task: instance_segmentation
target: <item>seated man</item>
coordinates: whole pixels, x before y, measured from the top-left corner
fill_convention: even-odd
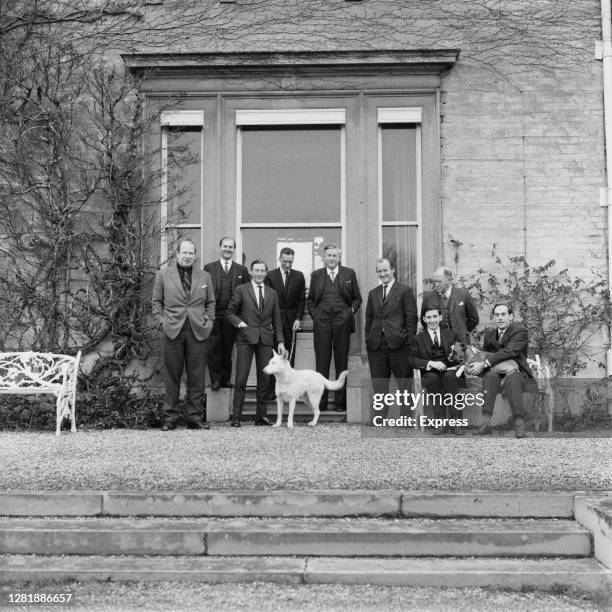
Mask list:
[[[475,433],[479,435],[490,435],[492,430],[490,421],[497,395],[500,391],[503,382],[506,397],[509,403],[514,421],[515,438],[526,438],[524,419],[525,413],[523,399],[523,391],[527,389],[530,380],[533,380],[533,375],[527,362],[528,332],[524,326],[513,321],[513,309],[511,304],[503,303],[496,303],[493,308],[493,315],[497,328],[487,330],[484,337],[483,350],[491,353],[485,362],[470,364],[467,369],[468,374],[481,375],[483,380],[483,389],[485,396],[485,403],[483,407],[483,423]],[[512,358],[518,364],[519,370],[503,375],[491,370],[495,365]]]
[[[420,369],[422,386],[430,394],[458,394],[460,386],[464,386],[464,381],[456,376],[456,369],[449,370],[450,363],[448,359],[448,355],[454,342],[461,341],[460,337],[448,329],[440,329],[440,323],[443,317],[439,307],[428,307],[423,314],[423,319],[426,325],[426,329],[422,329],[410,342],[410,355],[409,362],[411,367]],[[434,430],[434,434],[439,435],[449,432],[458,435],[465,435],[463,427],[439,427]],[[446,407],[440,400],[433,403],[434,418],[446,418]],[[461,413],[453,406],[449,406],[448,419],[462,419]]]

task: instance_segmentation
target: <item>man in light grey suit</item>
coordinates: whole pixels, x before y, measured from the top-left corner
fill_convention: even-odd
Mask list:
[[[164,414],[163,431],[174,429],[181,415],[179,407],[180,378],[185,367],[187,377],[187,398],[185,420],[188,427],[196,429],[209,429],[209,425],[202,420],[206,364],[208,352],[208,341],[215,317],[215,298],[210,273],[195,268],[196,248],[192,240],[184,240],[178,245],[175,262],[158,271],[155,280],[152,299],[153,316],[160,330],[166,377],[166,390],[163,408]]]

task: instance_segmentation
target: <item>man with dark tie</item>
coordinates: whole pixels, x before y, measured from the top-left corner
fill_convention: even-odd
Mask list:
[[[165,373],[165,397],[163,406],[164,418],[162,430],[167,431],[175,428],[180,417],[179,403],[180,379],[184,368],[187,376],[187,391],[185,420],[188,428],[209,429],[209,425],[202,420],[206,365],[209,340],[215,317],[215,298],[210,275],[205,271],[195,268],[196,248],[192,240],[182,240],[176,251],[175,262],[157,272],[152,295],[152,313],[159,328],[162,332],[161,339]]]
[[[263,370],[272,357],[274,344],[278,345],[278,353],[285,350],[278,296],[274,289],[264,285],[268,266],[261,260],[254,260],[251,265],[252,281],[238,286],[227,309],[226,319],[237,331],[236,382],[234,391],[231,426],[240,427],[247,381],[254,354],[256,359],[257,385],[257,404],[255,426],[272,425],[267,418],[267,403],[268,377]]]
[[[221,387],[231,387],[230,381],[232,369],[231,357],[236,334],[233,326],[228,323],[225,317],[228,305],[238,285],[249,282],[250,276],[246,267],[233,261],[236,245],[235,240],[229,236],[225,236],[219,241],[220,253],[220,260],[208,263],[203,268],[211,274],[216,300],[216,314],[213,328],[210,339],[208,366],[212,390],[217,390]]]
[[[485,362],[470,364],[467,370],[469,374],[482,376],[485,401],[483,408],[483,423],[475,433],[479,435],[488,435],[492,434],[491,421],[496,398],[501,389],[502,381],[504,385],[504,392],[510,406],[514,422],[515,438],[526,438],[524,418],[525,414],[523,393],[534,386],[533,374],[527,362],[528,338],[528,331],[526,327],[514,321],[512,305],[504,302],[495,304],[492,312],[497,328],[486,330],[482,349],[490,354]],[[497,364],[514,358],[520,370],[503,375],[490,370]]]
[[[424,313],[425,328],[420,331],[410,342],[410,363],[411,367],[420,369],[422,386],[428,394],[449,394],[456,395],[464,384],[463,380],[456,376],[456,370],[449,370],[450,363],[448,359],[448,355],[454,342],[460,340],[457,334],[448,329],[442,329],[440,325],[442,317],[439,307],[430,307]],[[434,418],[445,419],[448,407],[448,419],[461,419],[461,413],[453,406],[446,406],[436,398],[433,401]],[[463,427],[439,427],[434,430],[434,436],[449,432],[458,435],[465,435]]]
[[[300,328],[301,320],[304,314],[306,301],[305,294],[305,280],[302,272],[292,269],[295,254],[294,250],[288,247],[283,247],[280,252],[279,258],[280,266],[267,274],[266,284],[274,289],[278,295],[286,349],[291,355],[290,363],[293,368],[295,361],[295,348],[293,344],[293,336]]]
[[[409,362],[410,353],[409,342],[416,334],[418,316],[416,300],[410,287],[397,281],[394,277],[394,269],[387,258],[381,258],[376,261],[376,272],[381,284],[369,292],[366,310],[365,333],[369,365],[374,393],[388,393],[391,374],[395,376],[399,390],[412,392],[413,369]],[[410,407],[406,406],[402,408],[402,416],[410,416]]]
[[[351,334],[355,329],[354,316],[362,302],[355,272],[353,269],[339,265],[341,256],[341,248],[336,244],[332,243],[325,246],[323,259],[325,266],[312,273],[307,304],[308,310],[313,320],[313,337],[317,372],[328,378],[333,350],[336,376],[347,369]],[[335,411],[346,411],[346,385],[340,390],[335,392]],[[327,410],[328,394],[327,389],[323,394],[320,404],[320,411]]]
[[[432,274],[433,290],[424,293],[421,310],[421,322],[425,327],[424,314],[428,308],[433,307],[439,308],[442,315],[441,327],[449,329],[457,334],[463,343],[470,344],[470,333],[477,325],[479,321],[478,311],[468,290],[453,286],[453,272],[449,268],[440,267]]]

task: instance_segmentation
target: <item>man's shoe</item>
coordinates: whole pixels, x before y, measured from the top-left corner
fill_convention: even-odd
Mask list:
[[[229,382],[224,382],[226,383],[221,383],[221,388],[233,388],[234,386],[233,384]]]
[[[263,418],[255,420],[255,426],[271,426],[272,424],[270,420],[266,417],[263,417]]]
[[[519,417],[514,422],[514,426],[515,438],[526,438],[527,436],[525,429],[525,424],[523,419]]]
[[[202,421],[191,421],[187,423],[188,430],[189,429],[209,430],[210,428],[210,424]]]
[[[436,436],[440,436],[445,434],[448,433],[448,429],[445,427],[436,427],[438,428],[434,428],[432,434]]]
[[[231,427],[241,427],[241,424],[239,420],[232,420],[230,424]]]
[[[176,424],[172,423],[163,423],[161,427],[161,431],[168,431],[176,429]]]
[[[336,405],[336,407],[334,409],[335,412],[346,412],[346,406],[338,405]]]
[[[211,389],[214,391],[216,391],[220,389],[220,382],[217,380],[213,380],[215,381],[211,381]]]
[[[492,435],[492,429],[491,424],[490,417],[485,417],[482,424],[478,428],[474,433],[474,435],[482,436],[487,435]]]

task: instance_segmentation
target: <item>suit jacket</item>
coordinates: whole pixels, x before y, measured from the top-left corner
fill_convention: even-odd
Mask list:
[[[478,311],[468,290],[452,286],[449,301],[450,321],[453,331],[458,334],[462,342],[469,343],[469,333],[478,325],[479,319]],[[437,291],[424,292],[421,310],[421,320],[423,327],[426,327],[423,317],[428,307],[442,307],[442,299],[440,295]]]
[[[418,334],[409,341],[410,349],[410,353],[409,362],[411,367],[420,369],[422,374],[427,372],[427,363],[433,359],[432,350],[433,352],[433,343],[427,329],[421,329]],[[462,342],[460,336],[451,330],[440,328],[440,343],[444,351],[444,358],[439,360],[448,366],[451,365],[448,359],[448,355],[454,342],[458,341]]]
[[[274,289],[278,295],[282,321],[284,326],[292,326],[295,320],[301,320],[304,314],[306,298],[305,297],[305,280],[302,272],[295,270],[290,271],[286,288],[283,282],[281,269],[277,268],[269,272],[265,280],[266,284]]]
[[[416,333],[418,317],[416,300],[410,287],[396,280],[389,291],[385,302],[383,304],[383,285],[378,286],[369,292],[366,310],[366,321],[365,325],[366,345],[369,350],[378,350],[382,344],[383,330],[387,343],[392,350],[407,344],[410,338],[414,337]]]
[[[231,280],[231,294],[233,294],[237,286],[250,281],[251,279],[249,272],[247,268],[233,261],[229,273]],[[216,296],[220,296],[221,283],[221,279],[224,272],[223,268],[219,260],[216,260],[205,265],[203,269],[210,273],[212,279],[214,291]],[[223,317],[224,313],[218,311],[217,316]]]
[[[497,328],[490,329],[486,330],[483,345],[483,350],[492,354],[488,357],[491,367],[507,359],[514,359],[522,371],[530,377],[533,377],[532,371],[527,362],[528,340],[528,330],[522,325],[518,323],[511,323],[506,330],[500,344],[497,339]]]
[[[186,294],[181,281],[176,263],[172,263],[165,268],[158,271],[155,278],[152,297],[152,311],[156,324],[161,325],[161,329],[168,338],[172,339],[176,338],[188,317],[195,337],[199,340],[205,340],[210,335],[215,317],[215,296],[211,277],[209,272],[192,267],[191,289],[190,294]]]
[[[263,314],[260,313],[252,283],[238,285],[227,309],[226,318],[237,330],[237,344],[261,344],[271,346],[284,341],[278,296],[274,289],[268,287],[264,287],[264,301]],[[247,323],[247,328],[238,328],[241,322]]]
[[[357,312],[362,302],[359,287],[354,269],[342,266],[338,266],[337,271],[337,277],[340,294],[345,303],[352,311],[353,315]],[[323,296],[327,274],[327,269],[324,267],[312,272],[307,303],[308,312],[315,321],[319,318],[317,311],[318,306]],[[352,321],[351,332],[355,330],[354,315]]]

